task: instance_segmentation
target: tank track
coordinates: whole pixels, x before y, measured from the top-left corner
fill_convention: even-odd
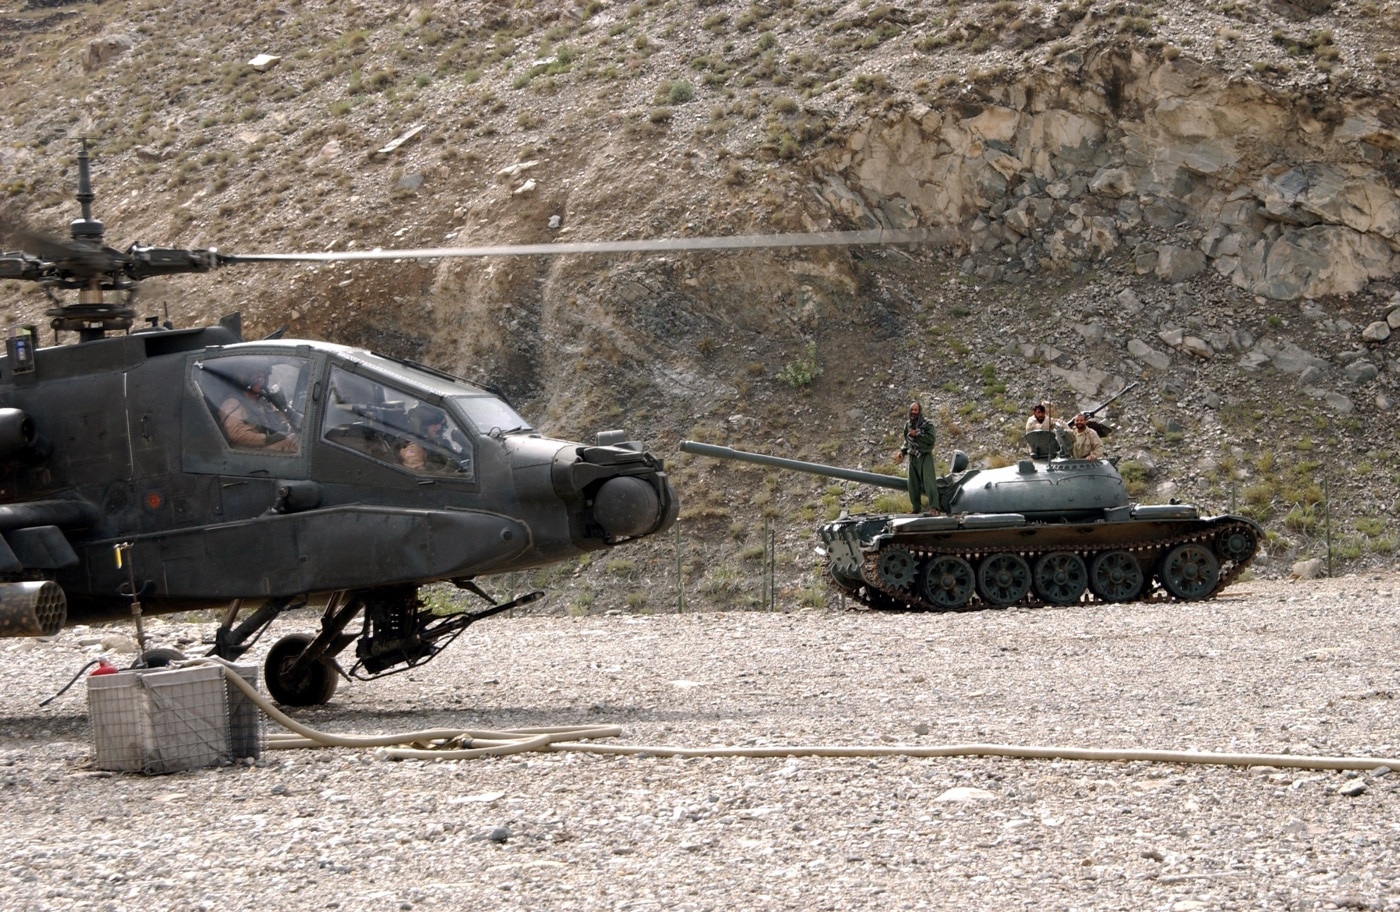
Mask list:
[[[895,541],[865,554],[862,568],[863,586],[852,588],[828,576],[830,585],[865,608],[888,609],[895,607],[922,611],[964,611],[998,607],[1043,607],[1056,604],[1039,597],[1033,583],[1021,598],[1007,603],[988,604],[976,590],[964,604],[951,608],[934,604],[920,594],[916,583],[919,571],[912,571],[913,583],[907,588],[890,585],[880,563],[892,548],[904,548],[919,568],[930,559],[945,555],[963,558],[975,569],[984,558],[996,554],[1018,554],[1029,563],[1052,551],[1029,548],[1003,547],[966,548],[926,546]],[[1231,519],[1189,533],[1107,549],[1064,549],[1077,555],[1087,564],[1096,554],[1120,550],[1135,554],[1163,553],[1182,544],[1196,544],[1212,551],[1211,541],[1230,530],[1241,531],[1257,539],[1256,529],[1245,520]],[[1254,550],[1242,560],[1221,560],[1218,580],[1211,590],[1191,601],[1212,599],[1233,583],[1250,563],[1259,546],[1256,539]],[[1160,583],[1155,566],[1144,566],[1144,582],[1138,595],[1122,602],[1177,601]],[[1071,605],[1117,601],[1100,598],[1086,587],[1077,600],[1066,603]]]

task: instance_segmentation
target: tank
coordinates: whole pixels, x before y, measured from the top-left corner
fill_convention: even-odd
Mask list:
[[[1014,465],[995,469],[969,468],[966,453],[955,451],[949,473],[937,479],[938,512],[929,514],[845,514],[819,527],[829,582],[848,597],[874,608],[956,611],[988,607],[1062,605],[1095,602],[1209,599],[1223,591],[1254,559],[1263,533],[1258,523],[1237,515],[1204,516],[1190,504],[1143,505],[1131,502],[1114,458],[1094,460],[1070,458],[1065,432],[1037,431],[1023,435],[1030,453]],[[752,463],[906,491],[906,478],[735,450],[686,440],[682,452]]]

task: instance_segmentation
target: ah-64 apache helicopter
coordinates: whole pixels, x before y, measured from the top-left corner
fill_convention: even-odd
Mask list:
[[[919,232],[866,231],[312,254],[230,255],[213,250],[133,246],[123,252],[103,244],[104,226],[94,218],[86,146],[78,157],[78,218],[67,242],[12,228],[28,251],[0,253],[0,278],[37,281],[55,303],[48,312],[54,330],[78,333],[79,343],[38,349],[35,327],[11,330],[0,366],[0,637],[50,635],[68,624],[122,620],[143,615],[226,607],[213,653],[237,659],[284,610],[326,600],[318,633],[285,635],[269,649],[264,669],[269,693],[284,705],[314,705],[330,700],[341,676],[370,679],[423,664],[474,621],[538,599],[538,590],[500,604],[475,582],[481,577],[544,566],[662,532],[674,524],[680,505],[660,460],[611,430],[591,444],[549,438],[536,430],[496,393],[422,365],[327,342],[278,338],[244,342],[236,316],[206,328],[134,327],[132,296],[141,280],[244,263],[843,245],[919,241]],[[420,585],[448,580],[489,603],[475,611],[436,618],[418,599]],[[355,661],[347,674],[336,659],[353,642]],[[77,291],[78,304],[62,304],[54,290]]]

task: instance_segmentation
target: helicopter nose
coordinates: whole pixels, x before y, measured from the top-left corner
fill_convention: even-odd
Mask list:
[[[608,480],[599,490],[594,500],[594,517],[610,537],[630,537],[645,534],[656,530],[663,516],[663,505],[656,489],[644,479],[628,476],[620,476]]]

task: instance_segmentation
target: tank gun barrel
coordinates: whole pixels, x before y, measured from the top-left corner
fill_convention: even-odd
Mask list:
[[[1082,412],[1086,418],[1093,418],[1098,413],[1140,384],[1137,380],[1126,386],[1116,394],[1104,402],[1092,409]]]
[[[903,491],[907,489],[907,481],[904,477],[844,468],[828,466],[821,464],[736,450],[729,447],[708,444],[686,440],[679,445],[682,452],[722,459],[742,461],[816,475],[873,485]]]

